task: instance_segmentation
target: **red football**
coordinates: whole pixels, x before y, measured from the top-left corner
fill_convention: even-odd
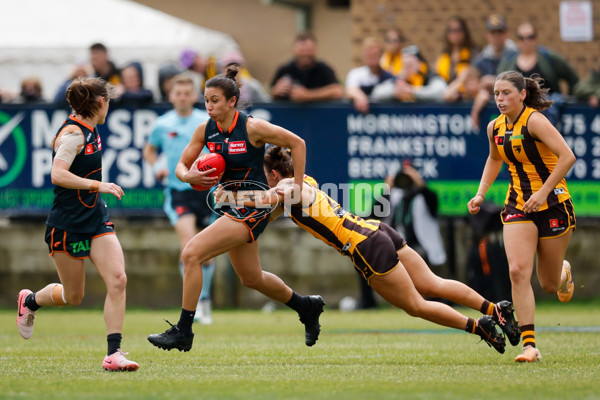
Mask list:
[[[200,157],[197,162],[197,166],[198,170],[202,171],[206,171],[215,168],[217,170],[208,175],[210,177],[217,177],[220,179],[225,171],[225,160],[220,154],[216,153],[207,153]],[[199,185],[191,184],[191,187],[196,190],[201,191],[208,190],[213,186],[203,186]]]

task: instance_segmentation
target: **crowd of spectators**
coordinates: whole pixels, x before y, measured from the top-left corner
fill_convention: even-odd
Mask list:
[[[390,29],[381,37],[366,37],[362,44],[361,55],[362,65],[351,70],[343,80],[338,79],[333,68],[324,61],[317,58],[317,40],[310,32],[300,33],[292,44],[292,58],[278,67],[270,83],[262,83],[252,76],[241,52],[230,52],[218,58],[204,55],[192,49],[183,49],[177,64],[168,62],[159,68],[157,79],[159,93],[155,94],[144,86],[144,71],[141,63],[133,61],[119,68],[110,59],[108,50],[101,42],[90,46],[89,62],[75,65],[65,82],[52,97],[57,104],[64,105],[64,92],[71,80],[83,76],[98,76],[115,85],[118,103],[125,106],[142,106],[156,101],[165,103],[172,78],[182,72],[188,72],[201,95],[205,82],[232,64],[240,65],[241,104],[262,103],[273,101],[288,101],[301,103],[321,101],[349,100],[359,113],[368,113],[371,104],[381,102],[468,102],[473,105],[471,115],[474,126],[479,127],[479,114],[492,99],[493,82],[498,73],[508,70],[518,70],[526,76],[540,75],[555,104],[546,114],[554,123],[559,115],[560,107],[566,99],[575,99],[597,108],[600,97],[600,71],[592,71],[581,83],[573,67],[558,53],[538,42],[537,31],[533,23],[525,22],[517,26],[515,32],[516,43],[511,38],[505,18],[497,13],[487,18],[485,40],[482,50],[471,36],[466,20],[452,15],[446,22],[439,55],[433,64],[429,64],[418,45],[407,41],[400,29]],[[0,89],[0,102],[43,102],[42,85],[37,77],[28,77],[22,81],[20,94]]]

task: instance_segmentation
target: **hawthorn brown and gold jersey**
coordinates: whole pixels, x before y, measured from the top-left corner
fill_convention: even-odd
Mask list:
[[[504,115],[500,115],[495,121],[493,131],[493,139],[502,158],[508,166],[510,174],[510,182],[505,204],[520,210],[531,195],[539,190],[555,168],[558,158],[545,144],[531,136],[527,128],[529,117],[538,110],[529,107],[525,107],[514,124],[508,124]],[[541,211],[570,199],[570,195],[567,188],[566,180],[563,178],[548,196],[546,202],[538,209]]]
[[[344,210],[337,202],[318,188],[318,184],[312,177],[305,175],[304,182],[315,189],[316,196],[311,205],[305,207],[295,206],[290,207],[289,212],[292,221],[319,239],[333,247],[344,255],[351,255],[357,245],[379,229],[380,222],[376,220],[365,220]]]

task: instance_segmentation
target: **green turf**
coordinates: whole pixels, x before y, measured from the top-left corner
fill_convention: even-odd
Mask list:
[[[193,349],[189,353],[167,352],[155,348],[146,341],[146,335],[167,329],[164,317],[176,322],[178,310],[153,311],[129,310],[126,319],[123,348],[140,364],[140,370],[132,373],[107,373],[100,368],[106,345],[101,310],[71,310],[43,309],[38,313],[33,339],[22,340],[15,329],[14,310],[0,310],[0,399],[7,399],[282,399],[529,399],[592,399],[600,396],[600,301],[587,304],[543,305],[537,309],[537,339],[544,361],[534,364],[515,364],[512,359],[520,352],[520,347],[509,347],[504,355],[499,354],[472,335],[440,327],[391,309],[345,313],[326,309],[321,320],[323,328],[320,340],[311,348],[304,346],[303,329],[293,312],[281,309],[267,315],[259,311],[215,311],[213,325],[195,328],[196,336]],[[468,315],[476,317],[478,313],[466,311]]]

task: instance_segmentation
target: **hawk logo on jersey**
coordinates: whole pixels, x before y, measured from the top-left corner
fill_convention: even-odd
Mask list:
[[[502,136],[495,136],[494,139],[496,145],[503,145],[504,143],[504,137]]]
[[[522,146],[521,145],[518,145],[514,146],[515,151],[518,153],[520,153],[522,149]]]
[[[349,254],[348,252],[352,245],[352,243],[350,242],[348,242],[342,247],[341,252],[341,253],[345,254]]]
[[[339,206],[338,207],[338,208],[334,210],[334,213],[340,218],[342,218],[347,212],[346,210]]]

